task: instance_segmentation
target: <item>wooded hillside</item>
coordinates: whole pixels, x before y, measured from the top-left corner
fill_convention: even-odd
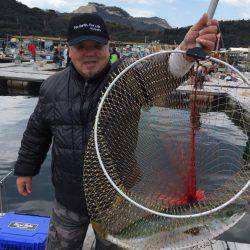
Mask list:
[[[72,13],[60,13],[53,10],[42,10],[38,8],[30,8],[14,0],[0,0],[0,37],[4,38],[7,34],[16,35],[54,36],[55,37],[66,37],[69,18],[74,14]],[[137,42],[144,42],[146,37],[148,41],[160,40],[161,43],[166,43],[170,44],[179,43],[183,38],[189,27],[150,31],[136,30],[131,26],[108,22],[106,23],[111,34],[111,39],[116,41]],[[225,47],[250,47],[250,20],[239,20],[237,21],[220,21],[220,27]]]

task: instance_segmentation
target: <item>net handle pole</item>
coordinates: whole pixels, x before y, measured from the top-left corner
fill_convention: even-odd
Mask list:
[[[212,19],[215,13],[219,0],[211,0],[209,7],[207,12],[209,20],[210,19]],[[200,43],[196,43],[196,47],[200,47],[201,49],[202,45]]]
[[[213,18],[218,4],[219,0],[211,0],[208,10],[208,13],[207,11],[209,19],[212,19]]]

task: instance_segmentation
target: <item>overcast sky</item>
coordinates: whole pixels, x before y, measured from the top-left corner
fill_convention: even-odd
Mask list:
[[[86,4],[91,1],[104,4],[110,6],[115,6],[120,7],[127,11],[131,16],[143,16],[148,17],[157,16],[166,19],[172,27],[181,27],[190,25],[196,22],[199,17],[205,12],[207,11],[210,1],[211,0],[111,0],[102,1],[94,0],[76,0],[74,1],[64,0],[17,0],[31,7],[38,7],[42,9],[53,9],[62,12],[71,12],[77,8]],[[250,0],[220,0],[215,16],[219,20],[250,19]]]

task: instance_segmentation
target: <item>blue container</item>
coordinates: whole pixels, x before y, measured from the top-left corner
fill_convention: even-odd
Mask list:
[[[49,217],[44,217],[28,215],[17,214],[12,212],[8,212],[2,217],[0,217],[0,249],[2,250],[6,249],[17,250],[44,250],[48,233],[49,223]]]

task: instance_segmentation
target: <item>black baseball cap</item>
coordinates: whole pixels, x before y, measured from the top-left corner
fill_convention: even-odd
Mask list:
[[[85,40],[92,40],[97,42],[101,44],[107,44],[109,40],[109,35],[104,21],[99,15],[92,13],[83,13],[85,14],[76,15],[71,18],[69,23],[68,30],[68,35],[67,39],[70,46],[75,45]]]

